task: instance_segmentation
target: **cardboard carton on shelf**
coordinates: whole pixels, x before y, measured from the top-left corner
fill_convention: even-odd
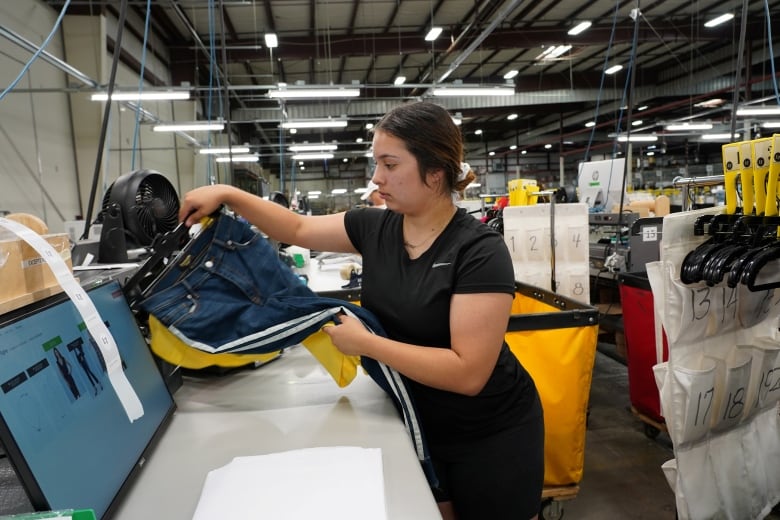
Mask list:
[[[2,239],[0,243],[0,314],[4,313],[42,298],[47,297],[62,291],[50,268],[40,256],[37,251],[21,239]],[[66,233],[41,235],[65,262],[68,267],[72,270],[70,239]]]

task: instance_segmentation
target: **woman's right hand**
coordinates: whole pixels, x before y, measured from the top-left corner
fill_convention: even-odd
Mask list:
[[[196,188],[186,193],[181,202],[179,213],[179,220],[189,227],[199,222],[200,219],[211,214],[219,208],[224,202],[228,191],[232,187],[225,185],[209,185]]]

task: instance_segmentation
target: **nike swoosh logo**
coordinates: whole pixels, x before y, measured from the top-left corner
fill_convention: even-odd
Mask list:
[[[445,263],[434,263],[432,264],[432,268],[436,268],[446,266],[451,265],[450,261]]]

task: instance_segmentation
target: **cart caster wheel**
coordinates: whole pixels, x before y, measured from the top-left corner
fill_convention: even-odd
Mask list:
[[[539,520],[558,520],[562,519],[564,514],[563,509],[560,503],[552,499],[548,499],[542,503],[539,515]]]
[[[654,426],[649,424],[645,424],[644,427],[644,432],[647,437],[651,439],[655,439],[659,434],[660,430]]]

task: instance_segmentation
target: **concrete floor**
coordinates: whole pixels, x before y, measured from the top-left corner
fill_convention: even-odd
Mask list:
[[[664,431],[653,440],[645,434],[645,423],[631,412],[626,366],[612,357],[614,346],[600,344],[595,361],[591,389],[584,469],[580,489],[575,498],[559,502],[561,518],[581,520],[673,520],[677,517],[674,496],[661,471],[661,465],[673,457],[672,443]],[[776,506],[766,520],[780,520],[780,506]]]

